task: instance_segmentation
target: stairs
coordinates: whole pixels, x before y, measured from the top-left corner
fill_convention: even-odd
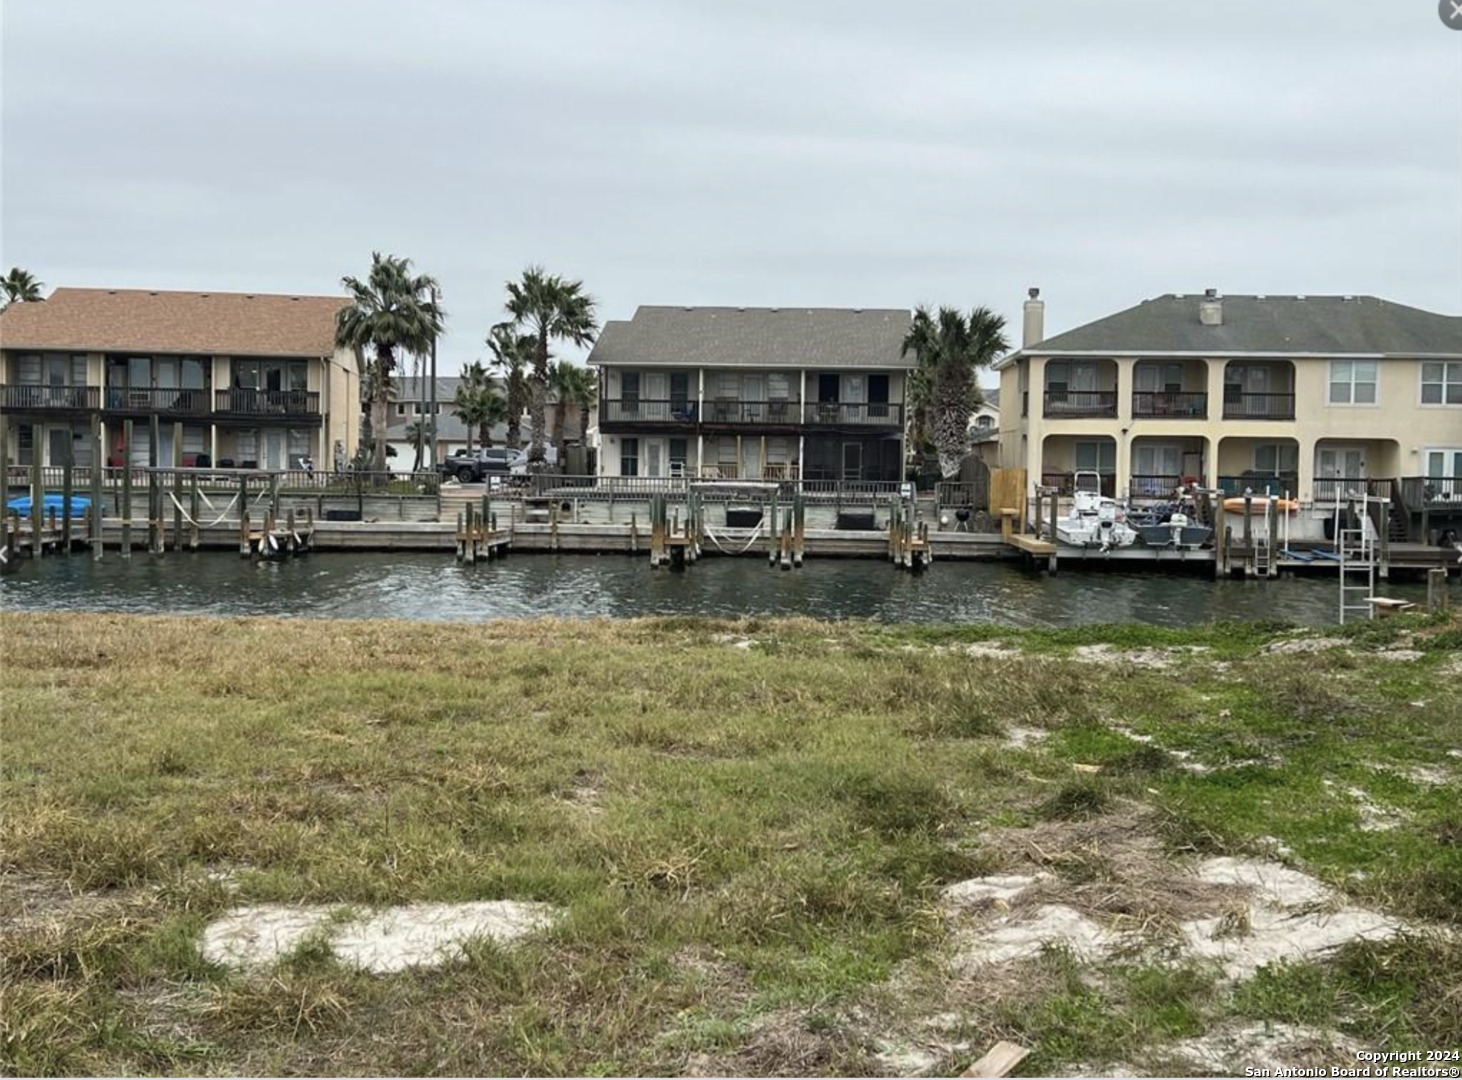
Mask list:
[[[1387,529],[1387,537],[1389,542],[1406,542],[1409,538],[1409,530],[1407,516],[1401,508],[1393,502],[1388,506]]]

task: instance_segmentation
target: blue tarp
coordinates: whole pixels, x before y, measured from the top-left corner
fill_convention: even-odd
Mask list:
[[[15,511],[23,516],[31,514],[32,500],[29,495],[8,500],[6,504],[7,510]],[[58,515],[64,513],[65,497],[59,494],[47,494],[43,497],[42,508],[46,513],[54,509]],[[71,514],[76,515],[84,514],[90,508],[90,500],[86,497],[73,495],[71,499]]]

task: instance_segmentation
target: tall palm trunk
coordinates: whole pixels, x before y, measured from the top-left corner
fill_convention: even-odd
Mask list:
[[[579,435],[581,447],[587,448],[588,444],[588,439],[587,430],[589,421],[590,407],[587,403],[580,402],[579,409]]]
[[[557,447],[558,459],[560,463],[564,463],[566,450],[566,429],[568,404],[564,391],[560,389],[558,399],[554,406],[556,430],[555,442]]]
[[[935,378],[935,394],[936,410],[932,435],[939,459],[941,474],[946,481],[957,477],[970,450],[969,425],[971,413],[973,370],[955,365],[942,365]]]
[[[373,472],[384,473],[387,467],[387,430],[391,383],[391,372],[394,362],[392,352],[388,347],[380,346],[377,352],[377,368],[372,400]]]
[[[531,390],[530,418],[532,437],[529,453],[530,466],[536,463],[540,466],[546,462],[546,403],[549,378],[549,355],[546,325],[540,329],[535,358]]]

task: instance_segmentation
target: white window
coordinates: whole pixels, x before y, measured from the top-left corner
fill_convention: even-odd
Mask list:
[[[1421,404],[1434,405],[1440,404],[1453,405],[1462,404],[1462,362],[1424,362],[1421,366]]]
[[[1424,481],[1431,498],[1444,498],[1448,500],[1462,499],[1462,447],[1430,447],[1423,452]]]
[[[1115,473],[1116,443],[1111,440],[1100,440],[1098,441],[1079,441],[1075,443],[1075,469],[1085,471],[1097,471],[1103,473]]]
[[[1254,456],[1254,471],[1268,475],[1277,475],[1297,472],[1298,446],[1290,443],[1278,443],[1276,444],[1260,444],[1255,447]]]
[[[1364,479],[1366,475],[1365,453],[1364,448],[1352,446],[1336,446],[1317,449],[1316,464],[1316,476],[1322,479]]]
[[[1377,403],[1376,361],[1343,361],[1337,360],[1330,363],[1329,390],[1329,404],[1366,405]]]

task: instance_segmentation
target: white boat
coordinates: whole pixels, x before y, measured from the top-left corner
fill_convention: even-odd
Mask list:
[[[1056,521],[1056,533],[1058,541],[1071,546],[1085,548],[1095,547],[1104,552],[1130,546],[1138,540],[1138,533],[1125,522],[1123,510],[1116,500],[1099,494],[1100,476],[1093,472],[1078,472],[1075,477],[1075,489],[1070,514]]]

